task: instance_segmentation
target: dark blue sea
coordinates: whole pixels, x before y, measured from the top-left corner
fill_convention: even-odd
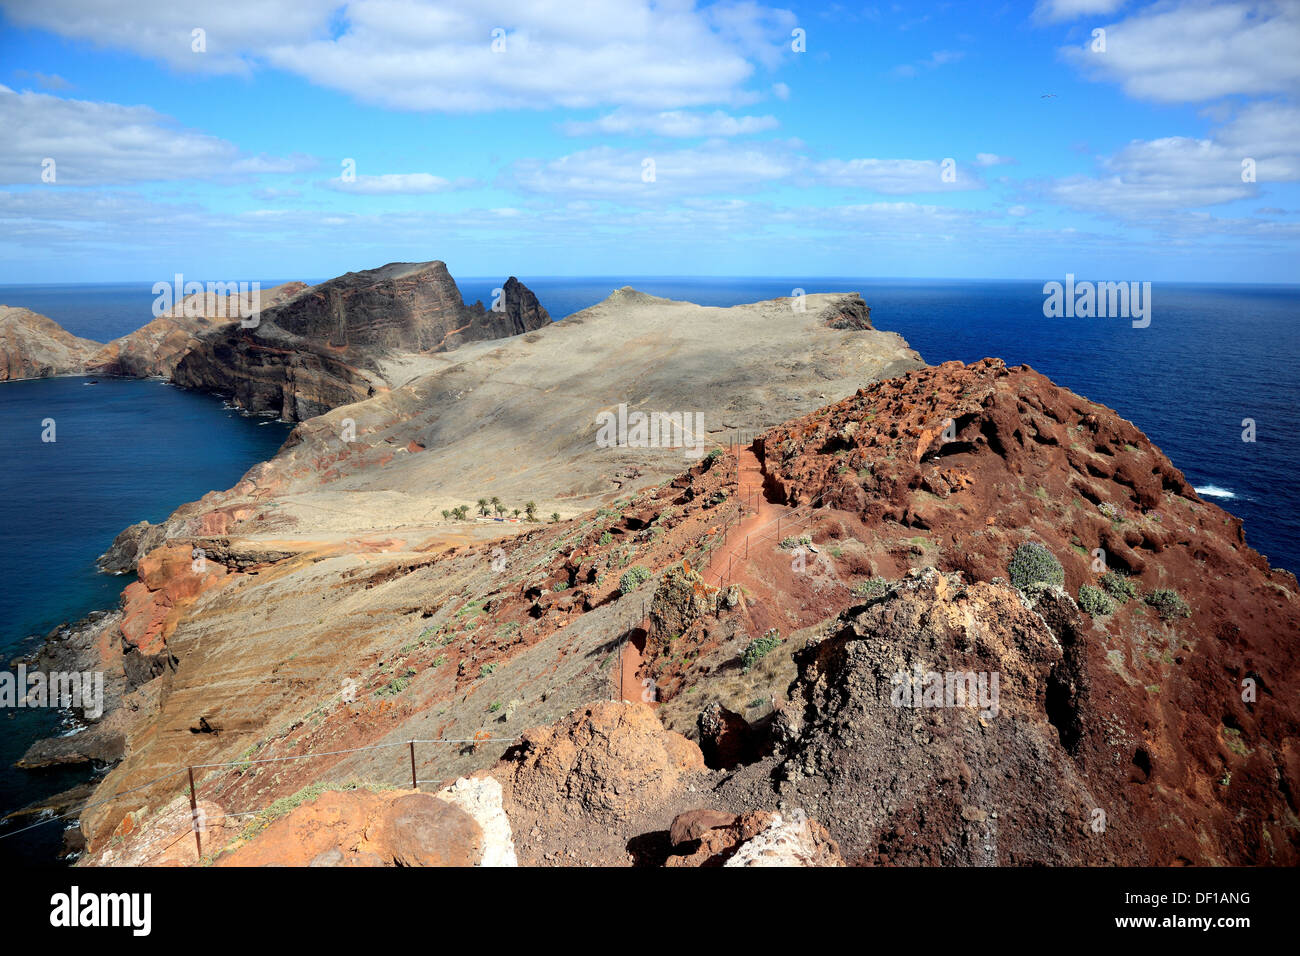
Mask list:
[[[1245,519],[1246,539],[1276,566],[1300,572],[1300,428],[1300,286],[1153,285],[1151,326],[1135,330],[1128,319],[1044,318],[1042,282],[1011,281],[674,277],[582,278],[520,276],[556,320],[595,303],[625,284],[655,295],[723,306],[806,292],[859,291],[870,306],[875,327],[900,333],[930,363],[995,356],[1032,366],[1054,381],[1115,410],[1141,428],[1208,499]],[[123,527],[142,518],[157,522],[180,504],[233,484],[251,465],[272,456],[288,432],[286,426],[240,416],[210,396],[188,393],[155,382],[63,379],[0,385],[0,438],[7,450],[0,486],[0,646],[7,659],[31,646],[33,636],[96,609],[113,607],[127,579],[97,574],[93,562]],[[32,308],[78,335],[104,341],[130,332],[151,319],[151,282],[106,285],[0,286],[0,303]],[[59,789],[76,774],[31,774],[8,769],[35,736],[53,729],[57,716],[28,710],[0,718],[0,812]],[[465,300],[490,302],[503,277],[459,279]],[[41,443],[41,421],[56,419],[57,443]],[[1242,442],[1243,418],[1255,421],[1256,441]]]
[[[0,434],[6,453],[0,477],[0,648],[4,663],[37,647],[39,637],[61,623],[81,618],[92,610],[116,608],[120,591],[134,577],[100,574],[93,564],[121,529],[139,520],[162,521],[180,504],[234,484],[251,465],[273,456],[289,432],[286,424],[241,416],[211,396],[184,391],[158,382],[101,379],[93,386],[81,377],[0,383]],[[11,767],[34,739],[62,731],[58,711],[10,707],[0,711],[0,815],[78,783],[86,775],[82,769],[23,771]],[[51,823],[29,833],[0,840],[0,859],[52,860],[61,840],[61,824]],[[53,420],[55,442],[41,441],[46,420]]]

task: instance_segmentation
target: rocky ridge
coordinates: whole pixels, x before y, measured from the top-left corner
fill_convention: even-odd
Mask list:
[[[27,309],[0,305],[0,381],[6,381],[83,374],[92,356],[100,347],[100,343],[71,335],[51,319]]]
[[[503,286],[499,312],[483,308],[482,303],[466,306],[443,261],[398,263],[335,278],[263,309],[254,328],[237,323],[205,333],[177,363],[171,379],[180,386],[205,389],[230,396],[233,402],[253,413],[272,413],[287,421],[303,421],[341,405],[363,400],[400,383],[389,378],[406,367],[403,363],[389,364],[401,353],[438,354],[477,341],[518,335],[549,325],[550,317],[531,292],[513,276]]]

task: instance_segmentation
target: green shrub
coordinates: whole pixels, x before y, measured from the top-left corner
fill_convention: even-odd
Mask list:
[[[629,594],[651,577],[650,571],[641,566],[632,566],[620,578],[619,587],[621,594]]]
[[[1017,548],[1008,567],[1010,582],[1016,588],[1022,590],[1035,583],[1045,583],[1051,585],[1061,585],[1064,580],[1064,573],[1061,564],[1043,544],[1036,542],[1025,542]]]
[[[386,685],[375,692],[375,696],[394,696],[402,692],[410,684],[410,677],[400,677],[392,680]]]
[[[607,530],[600,537],[598,543],[603,546],[610,544],[613,540],[613,536],[611,532]]]
[[[742,658],[743,671],[747,672],[763,657],[778,647],[781,643],[778,632],[774,628],[762,637],[750,642],[743,651]]]
[[[1078,604],[1081,610],[1092,616],[1101,616],[1110,615],[1115,609],[1115,604],[1107,594],[1100,589],[1087,584],[1080,586],[1078,594]]]
[[[1109,595],[1121,604],[1126,604],[1137,596],[1137,587],[1127,576],[1115,571],[1108,571],[1100,579],[1100,585]]]
[[[1146,603],[1156,609],[1162,620],[1167,620],[1177,617],[1190,617],[1191,610],[1175,589],[1158,588],[1146,595],[1144,599]]]
[[[854,585],[852,590],[853,596],[874,599],[883,596],[889,589],[889,582],[881,578],[873,578]]]

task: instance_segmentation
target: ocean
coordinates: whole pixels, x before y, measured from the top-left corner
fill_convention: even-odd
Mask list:
[[[0,434],[6,453],[0,481],[0,647],[5,662],[38,646],[42,636],[61,623],[78,619],[93,610],[116,608],[120,591],[135,577],[98,573],[94,563],[123,528],[142,519],[162,521],[178,506],[212,490],[230,487],[254,464],[273,456],[290,430],[280,422],[245,417],[212,396],[189,392],[154,381],[99,379],[58,378],[0,384]],[[0,718],[0,815],[61,791],[85,778],[84,768],[23,771],[12,768],[33,740],[65,730],[59,711],[8,707]],[[21,835],[0,840],[0,859],[52,860],[61,840],[61,826],[52,823]],[[53,442],[41,441],[49,420],[53,420]]]
[[[1206,498],[1244,519],[1247,541],[1277,566],[1300,573],[1300,486],[1293,477],[1300,460],[1300,286],[1153,284],[1150,326],[1138,329],[1125,318],[1044,318],[1043,282],[827,278],[521,277],[556,320],[595,303],[623,284],[660,296],[720,307],[788,295],[798,288],[811,292],[861,292],[877,328],[898,332],[930,363],[998,356],[1010,365],[1027,363],[1061,385],[1114,409],[1143,429]],[[129,578],[97,574],[93,563],[122,528],[141,519],[160,520],[181,504],[233,484],[252,465],[273,455],[287,434],[287,425],[242,416],[213,398],[149,381],[57,379],[0,385],[0,434],[8,452],[0,484],[0,647],[7,659],[30,648],[36,636],[96,609],[113,607]],[[130,332],[151,319],[152,282],[103,285],[0,286],[0,303],[32,308],[78,335],[104,341]],[[0,735],[0,814],[78,780],[75,771],[23,772],[10,768],[33,738],[57,727],[58,715],[25,710],[6,715],[7,733]],[[458,279],[465,300],[490,302],[503,277]],[[53,854],[59,827],[36,829],[30,854]],[[41,421],[55,419],[57,442],[40,442]],[[1254,441],[1242,441],[1247,418],[1254,423]],[[263,280],[263,289],[285,280]]]

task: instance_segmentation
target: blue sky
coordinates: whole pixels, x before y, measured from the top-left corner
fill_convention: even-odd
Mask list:
[[[428,3],[417,0],[226,0],[218,5],[174,0],[0,0],[0,283],[82,281],[323,277],[400,260],[446,259],[454,275],[766,275],[1101,279],[1300,282],[1300,2],[1125,2],[1121,0],[1042,0],[1036,3],[794,4],[618,1]]]

